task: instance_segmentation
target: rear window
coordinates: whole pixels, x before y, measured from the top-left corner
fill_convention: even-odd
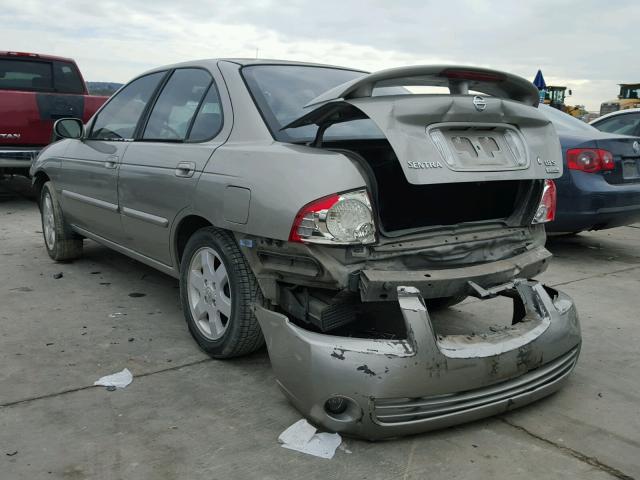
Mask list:
[[[548,105],[540,104],[538,108],[543,112],[546,117],[550,120],[557,131],[574,132],[592,132],[597,130],[588,124],[576,118]]]
[[[549,119],[557,131],[562,132],[592,132],[597,130],[590,125],[570,115],[548,105],[540,104],[538,107],[543,114]]]
[[[52,64],[49,62],[31,61],[7,59],[0,59],[0,89],[17,90],[48,91],[53,91],[53,75]]]
[[[0,58],[0,89],[11,90],[20,90],[42,92],[52,92],[76,94],[84,94],[84,88],[82,80],[74,64],[61,61],[55,61],[51,62],[45,61],[13,59]]]
[[[257,105],[275,138],[281,141],[288,141],[299,142],[313,139],[317,130],[317,126],[311,125],[285,131],[280,129],[309,111],[303,108],[308,102],[328,90],[341,84],[362,76],[364,72],[334,68],[291,65],[257,65],[242,68],[242,73],[253,96]]]

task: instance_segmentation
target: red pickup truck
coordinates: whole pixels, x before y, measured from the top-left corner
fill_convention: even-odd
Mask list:
[[[55,120],[66,117],[76,117],[86,122],[105,101],[108,97],[89,95],[86,85],[75,62],[71,59],[30,53],[0,51],[0,173],[27,174],[32,161],[41,149],[52,141],[52,127]]]

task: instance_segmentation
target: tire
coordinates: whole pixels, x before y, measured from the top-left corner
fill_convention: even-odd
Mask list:
[[[431,310],[441,310],[455,305],[464,301],[468,296],[464,294],[450,297],[435,298],[426,300],[427,308]]]
[[[212,357],[222,359],[246,355],[260,348],[264,343],[264,338],[254,312],[255,302],[262,304],[262,294],[255,278],[244,256],[240,251],[234,239],[228,232],[211,227],[206,227],[195,232],[188,241],[183,254],[180,269],[180,296],[184,314],[189,330],[200,347]]]
[[[40,204],[42,229],[45,246],[47,252],[52,259],[59,262],[72,260],[81,256],[83,249],[83,242],[81,238],[74,234],[64,220],[63,213],[55,189],[49,180],[43,186],[40,193]]]

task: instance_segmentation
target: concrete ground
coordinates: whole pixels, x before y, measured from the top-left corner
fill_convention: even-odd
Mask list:
[[[5,191],[0,193],[0,479],[267,479],[300,478],[397,479],[495,478],[499,479],[562,478],[599,479],[640,477],[640,348],[640,226],[584,234],[549,243],[556,258],[542,279],[572,295],[580,309],[584,340],[580,362],[567,386],[552,397],[505,415],[433,433],[378,443],[350,440],[328,461],[280,448],[276,436],[301,417],[277,390],[265,350],[239,360],[221,362],[210,359],[198,349],[188,332],[179,307],[175,280],[87,240],[83,259],[69,264],[56,264],[45,254],[36,204]],[[126,368],[134,373],[133,383],[124,390],[112,392],[91,385],[99,377]],[[458,311],[474,311],[473,302],[458,307]]]

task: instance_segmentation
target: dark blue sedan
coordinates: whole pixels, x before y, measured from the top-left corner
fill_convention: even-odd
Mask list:
[[[575,233],[580,231],[605,229],[626,225],[640,221],[640,138],[603,132],[569,115],[542,104],[540,108],[552,122],[559,136],[563,152],[564,170],[562,177],[556,180],[557,192],[557,208],[555,220],[547,225],[547,232],[564,233]]]

